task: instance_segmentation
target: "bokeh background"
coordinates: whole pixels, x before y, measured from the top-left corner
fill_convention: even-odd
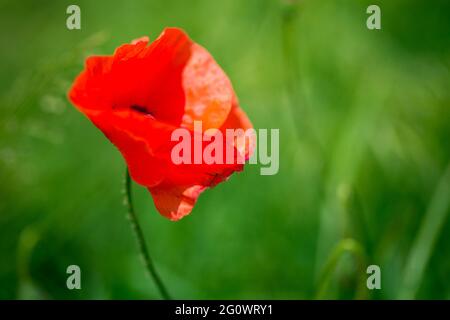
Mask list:
[[[92,54],[111,54],[118,45],[147,34],[154,40],[166,25],[184,28],[194,40],[207,48],[231,78],[242,105],[257,128],[280,128],[280,170],[276,176],[259,176],[259,166],[253,165],[201,196],[192,214],[174,224],[158,214],[146,189],[134,184],[135,205],[154,261],[168,289],[174,298],[197,299],[261,298],[276,299],[347,299],[450,298],[450,221],[449,217],[450,151],[450,1],[409,1],[324,0],[282,1],[276,0],[52,1],[11,1],[0,1],[0,299],[159,299],[158,291],[144,270],[123,204],[124,162],[115,147],[67,101],[66,94],[73,79],[82,69],[85,57]],[[378,3],[382,12],[382,30],[372,32],[366,28],[366,7]],[[66,30],[66,7],[72,3],[81,6],[81,30]],[[366,289],[366,266],[373,264],[381,266],[382,290]],[[72,264],[81,266],[82,290],[66,289],[66,267]]]

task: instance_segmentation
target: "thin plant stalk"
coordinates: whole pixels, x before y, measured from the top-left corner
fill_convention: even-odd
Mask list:
[[[170,300],[171,298],[155,267],[152,260],[147,247],[144,236],[134,209],[132,198],[131,184],[131,180],[129,172],[127,167],[125,175],[125,200],[127,208],[128,213],[128,217],[137,240],[139,249],[144,262],[146,268],[151,277],[154,281],[163,299]]]

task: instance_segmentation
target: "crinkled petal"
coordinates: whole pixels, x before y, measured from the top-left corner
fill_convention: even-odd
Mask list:
[[[117,110],[127,109],[133,106],[138,106],[160,121],[169,123],[173,125],[179,125],[183,116],[185,103],[185,95],[182,83],[182,72],[191,54],[191,47],[193,43],[181,29],[167,28],[149,47],[146,39],[142,39],[131,44],[125,44],[118,48],[112,57],[92,57],[87,59],[85,70],[78,76],[69,94],[70,99],[82,112],[86,109],[93,109],[113,112]]]
[[[186,96],[186,103],[182,126],[192,129],[194,121],[202,121],[203,129],[216,128],[220,128],[226,119],[231,110],[234,93],[231,83],[227,76],[206,49],[197,44],[193,44],[191,48],[191,56],[183,72],[183,84]]]

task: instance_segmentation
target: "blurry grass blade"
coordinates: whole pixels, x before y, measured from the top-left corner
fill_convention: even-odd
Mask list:
[[[46,297],[46,295],[41,288],[39,288],[33,280],[30,273],[30,262],[33,251],[39,241],[41,236],[41,229],[30,225],[29,227],[27,227],[20,233],[17,251],[17,268],[19,280],[17,295],[17,299],[42,299]]]
[[[336,246],[332,252],[323,270],[319,279],[318,288],[316,298],[321,299],[325,298],[330,285],[331,278],[336,270],[338,264],[345,253],[349,253],[353,255],[357,261],[358,267],[358,274],[363,275],[362,268],[365,264],[365,256],[364,251],[362,247],[356,240],[349,238],[340,241]]]
[[[420,227],[418,234],[412,246],[412,248],[406,263],[403,285],[399,297],[402,299],[414,299],[419,288],[428,262],[431,256],[434,246],[447,217],[449,211],[450,199],[450,163],[449,163],[437,187]]]

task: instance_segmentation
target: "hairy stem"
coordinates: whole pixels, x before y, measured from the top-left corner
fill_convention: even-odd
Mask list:
[[[131,180],[129,172],[127,167],[125,175],[125,200],[127,208],[129,220],[136,236],[140,252],[144,262],[144,264],[151,277],[154,281],[163,299],[170,300],[171,298],[167,290],[155,268],[147,247],[144,236],[135,212],[132,200],[131,184]]]

